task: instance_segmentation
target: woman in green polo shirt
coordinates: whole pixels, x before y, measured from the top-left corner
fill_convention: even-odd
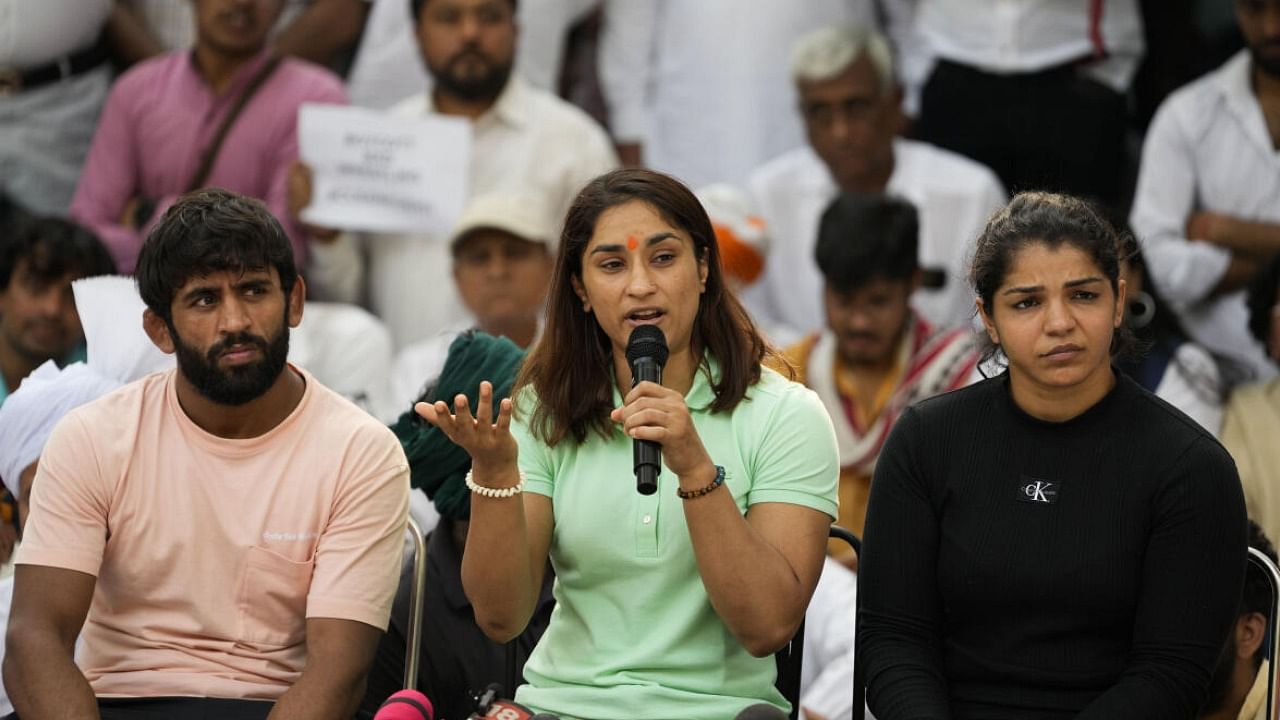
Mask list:
[[[831,424],[817,396],[760,364],[771,351],[723,280],[714,232],[701,205],[686,187],[664,174],[631,169],[606,174],[583,188],[567,215],[542,336],[526,361],[512,401],[503,399],[494,418],[491,386],[482,382],[473,418],[464,396],[455,397],[454,416],[443,402],[416,408],[472,455],[472,518],[463,565],[463,582],[481,628],[501,642],[519,634],[533,611],[548,556],[555,570],[556,608],[544,637],[528,661],[518,702],[566,718],[682,718],[726,720],[752,704],[787,705],[775,688],[774,653],[798,628],[822,567],[827,528],[836,515],[837,453]],[[625,348],[632,329],[641,324],[657,325],[671,348],[662,384],[632,384]],[[662,445],[664,467],[656,495],[637,494],[632,465],[632,439],[649,439]]]

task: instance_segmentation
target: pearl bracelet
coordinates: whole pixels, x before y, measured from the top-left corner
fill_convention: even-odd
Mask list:
[[[519,482],[514,486],[503,488],[495,488],[483,486],[474,482],[472,473],[469,469],[465,477],[465,483],[468,489],[477,494],[485,497],[502,499],[512,497],[523,492],[525,485],[525,475],[523,471],[519,471]]]

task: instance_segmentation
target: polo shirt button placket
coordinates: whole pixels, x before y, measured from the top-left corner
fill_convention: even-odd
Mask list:
[[[660,503],[659,499],[663,491],[660,477],[658,492],[647,496],[637,496],[635,532],[636,548],[637,557],[658,557],[658,513]]]

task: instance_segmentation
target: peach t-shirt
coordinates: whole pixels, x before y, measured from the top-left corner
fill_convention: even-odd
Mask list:
[[[370,416],[295,368],[307,382],[302,401],[280,425],[260,437],[240,440],[218,438],[197,427],[178,406],[173,371],[151,375],[70,413],[55,429],[42,455],[18,563],[72,569],[98,577],[84,632],[79,663],[97,696],[179,696],[276,699],[296,681],[306,661],[305,617],[350,619],[385,629],[398,580],[409,491],[407,461],[394,435]]]

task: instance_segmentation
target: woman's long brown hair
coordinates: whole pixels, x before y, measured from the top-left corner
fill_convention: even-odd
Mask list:
[[[760,380],[762,359],[775,353],[758,332],[744,308],[726,286],[713,228],[702,205],[687,187],[668,175],[641,169],[622,169],[598,177],[581,190],[567,213],[547,305],[544,332],[524,363],[512,394],[517,398],[528,387],[536,394],[536,403],[521,410],[530,413],[528,421],[533,434],[552,446],[567,438],[580,445],[592,430],[607,440],[615,430],[609,416],[612,406],[611,342],[592,314],[585,312],[573,289],[571,278],[581,279],[583,255],[602,212],[633,201],[645,202],[668,222],[691,235],[698,258],[707,260],[708,274],[695,319],[690,348],[703,368],[711,355],[720,363],[720,379],[712,385],[716,397],[710,407],[713,412],[731,410],[744,398],[749,387]]]

